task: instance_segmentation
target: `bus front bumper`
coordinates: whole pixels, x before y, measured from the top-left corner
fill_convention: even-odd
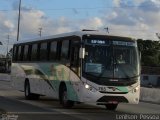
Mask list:
[[[112,93],[102,93],[98,91],[94,90],[87,89],[85,88],[82,90],[83,96],[81,99],[82,101],[80,102],[93,103],[103,104],[112,103],[123,103],[138,104],[139,102],[140,91],[140,86],[138,86],[139,88],[137,91],[134,91],[134,89],[128,92],[129,93],[121,94],[115,94],[114,92]]]

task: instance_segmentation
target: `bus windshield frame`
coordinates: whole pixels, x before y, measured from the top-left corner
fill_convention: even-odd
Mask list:
[[[138,50],[137,46],[137,42],[128,38],[127,39],[122,37],[111,37],[107,38],[106,36],[104,37],[98,37],[93,36],[95,37],[85,37],[84,41],[85,53],[85,58],[83,59],[82,72],[82,76],[93,82],[95,82],[102,85],[102,84],[109,85],[115,85],[110,83],[122,84],[120,85],[132,84],[137,81],[137,77],[139,77],[140,73],[140,67]]]

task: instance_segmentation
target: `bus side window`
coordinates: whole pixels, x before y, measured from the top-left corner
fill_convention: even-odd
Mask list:
[[[47,60],[48,53],[47,55],[48,51],[47,53],[47,42],[43,43],[41,43],[40,46],[39,57],[40,55],[40,60],[43,61]]]
[[[18,53],[17,57],[17,61],[20,61],[21,47],[20,45],[18,48],[18,52],[16,53]]]
[[[62,45],[62,41],[58,41],[57,44],[57,60],[61,60],[61,53]]]
[[[20,59],[18,60],[23,61],[24,51],[24,46],[21,46],[21,48]]]
[[[69,59],[69,40],[63,40],[62,43],[61,56],[61,60],[67,62]]]
[[[33,44],[32,46],[31,57],[31,61],[36,61],[37,59],[37,52],[38,44]]]
[[[23,60],[26,61],[28,60],[28,50],[29,46],[27,45],[24,46],[24,51]]]
[[[48,51],[49,55],[49,60],[51,60],[52,61],[57,59],[57,42],[55,40],[54,42],[48,43],[48,49],[49,53]]]
[[[80,76],[79,63],[79,46],[72,46],[71,48],[71,52],[70,65],[71,69]]]
[[[31,61],[32,47],[32,45],[29,45],[27,59],[28,57],[28,61]]]
[[[13,56],[14,61],[17,61],[18,53],[18,46],[14,46],[14,50],[13,54],[14,58]]]

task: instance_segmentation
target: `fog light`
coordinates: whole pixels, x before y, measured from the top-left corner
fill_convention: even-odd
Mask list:
[[[90,86],[87,84],[85,86],[86,89],[89,89]]]

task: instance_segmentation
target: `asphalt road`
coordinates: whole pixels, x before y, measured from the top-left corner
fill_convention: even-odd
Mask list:
[[[79,104],[75,106],[71,109],[63,109],[57,100],[55,100],[51,98],[45,97],[41,97],[40,100],[35,101],[27,100],[24,99],[24,93],[15,90],[10,86],[10,82],[2,81],[0,81],[0,110],[2,115],[6,115],[10,116],[13,115],[18,117],[18,120],[125,120],[123,119],[129,120],[127,119],[134,120],[139,120],[137,119],[145,120],[144,115],[148,115],[155,114],[156,120],[158,119],[159,120],[160,119],[160,105],[141,102],[137,105],[121,104],[118,107],[116,111],[109,111],[104,108],[106,107],[91,105]],[[159,119],[158,118],[159,115]]]

